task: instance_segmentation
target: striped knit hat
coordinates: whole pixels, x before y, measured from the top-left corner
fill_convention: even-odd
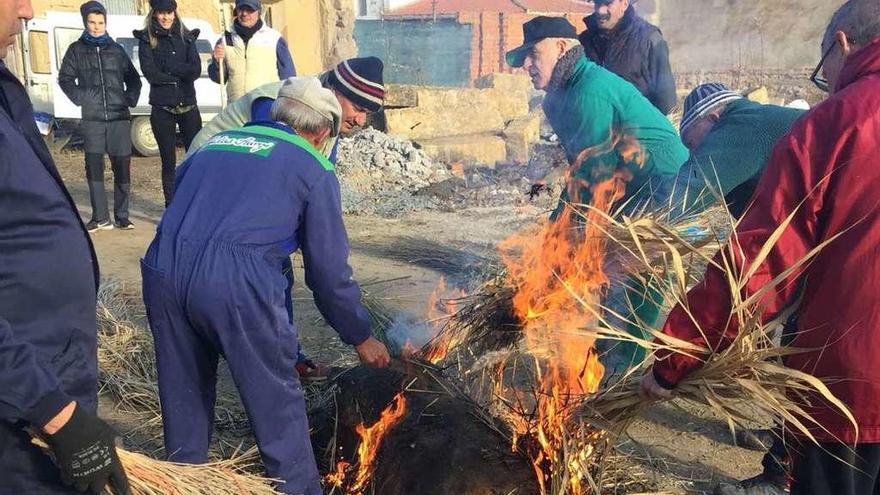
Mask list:
[[[700,85],[693,90],[686,98],[684,104],[683,117],[680,124],[680,133],[684,134],[689,127],[702,117],[711,111],[719,105],[728,103],[735,100],[743,98],[742,95],[732,90],[722,83],[714,82]]]
[[[379,58],[373,57],[347,59],[336,66],[329,74],[329,80],[334,89],[338,90],[352,102],[373,112],[380,110],[383,105],[385,94],[383,83],[383,63]]]

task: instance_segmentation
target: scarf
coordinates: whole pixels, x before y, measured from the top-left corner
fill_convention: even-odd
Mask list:
[[[84,30],[80,38],[84,43],[92,45],[100,46],[104,46],[108,44],[112,40],[107,32],[97,37],[91,35],[87,30]]]
[[[256,32],[260,30],[263,26],[263,22],[260,18],[253,26],[249,28],[241,26],[237,19],[234,23],[234,29],[242,38],[246,45]]]
[[[546,90],[550,91],[563,89],[572,76],[575,66],[579,59],[585,56],[584,48],[580,44],[568,50],[557,62]]]

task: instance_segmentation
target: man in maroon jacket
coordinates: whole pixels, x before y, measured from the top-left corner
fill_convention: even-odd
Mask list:
[[[880,493],[880,368],[873,355],[880,346],[880,112],[880,0],[849,0],[834,14],[822,41],[822,60],[813,80],[831,91],[829,98],[795,123],[792,129],[776,146],[753,197],[753,203],[737,228],[736,247],[722,252],[736,252],[735,266],[750,266],[772,234],[791,215],[792,219],[761,265],[743,287],[744,295],[754,294],[818,246],[838,235],[813,260],[762,296],[767,320],[792,303],[799,288],[803,288],[802,301],[797,310],[797,330],[792,347],[817,350],[788,357],[787,366],[824,378],[839,379],[829,382],[830,390],[850,408],[858,423],[857,431],[837,410],[819,404],[809,411],[822,425],[813,432],[822,445],[804,444],[795,452],[792,495],[813,494],[855,495]],[[680,306],[673,309],[663,329],[664,333],[713,349],[724,348],[737,332],[737,322],[732,318],[728,284],[722,271],[710,267],[703,282],[688,293],[689,309],[708,339],[707,343],[686,311]],[[677,383],[701,365],[701,361],[679,354],[661,355],[642,381],[642,394],[651,399],[670,398]]]

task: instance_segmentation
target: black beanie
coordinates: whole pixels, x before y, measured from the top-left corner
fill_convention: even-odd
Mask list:
[[[90,0],[81,5],[80,10],[84,25],[89,14],[95,13],[99,13],[104,16],[106,21],[107,12],[105,7],[99,2],[95,0]]]
[[[378,57],[364,57],[345,60],[336,66],[329,74],[329,79],[332,86],[354,103],[373,112],[378,111],[383,106],[385,93],[383,82],[383,63]]]
[[[177,2],[174,0],[150,0],[149,3],[151,10],[157,11],[168,12],[176,12],[177,8]]]

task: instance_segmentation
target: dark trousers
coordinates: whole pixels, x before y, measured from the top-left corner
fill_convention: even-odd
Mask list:
[[[880,472],[880,444],[858,444],[854,447],[833,443],[824,443],[817,445],[805,443],[794,456],[793,482],[790,495],[880,495],[880,484],[877,477]]]
[[[104,222],[109,220],[108,204],[104,182],[104,155],[99,153],[93,153],[85,152],[85,165],[92,209],[92,221]],[[117,222],[127,220],[129,216],[130,192],[130,156],[115,156],[111,155],[110,159],[114,182],[114,217]]]
[[[174,114],[161,107],[153,106],[150,117],[151,127],[158,145],[162,164],[162,182],[166,208],[173,198],[175,179],[177,132],[179,126],[185,148],[187,151],[195,136],[202,129],[202,121],[199,109],[195,107],[188,112],[180,114]]]
[[[150,265],[150,252],[142,264],[143,292],[150,327],[154,337],[166,452],[170,460],[187,463],[206,462],[213,426],[216,391],[216,372],[219,356],[225,358],[251,424],[268,476],[282,481],[278,488],[283,493],[317,495],[321,493],[320,480],[310,441],[304,394],[295,368],[297,332],[291,323],[282,299],[286,285],[277,265],[269,266],[263,254],[242,246],[198,246],[182,249],[169,272]]]

